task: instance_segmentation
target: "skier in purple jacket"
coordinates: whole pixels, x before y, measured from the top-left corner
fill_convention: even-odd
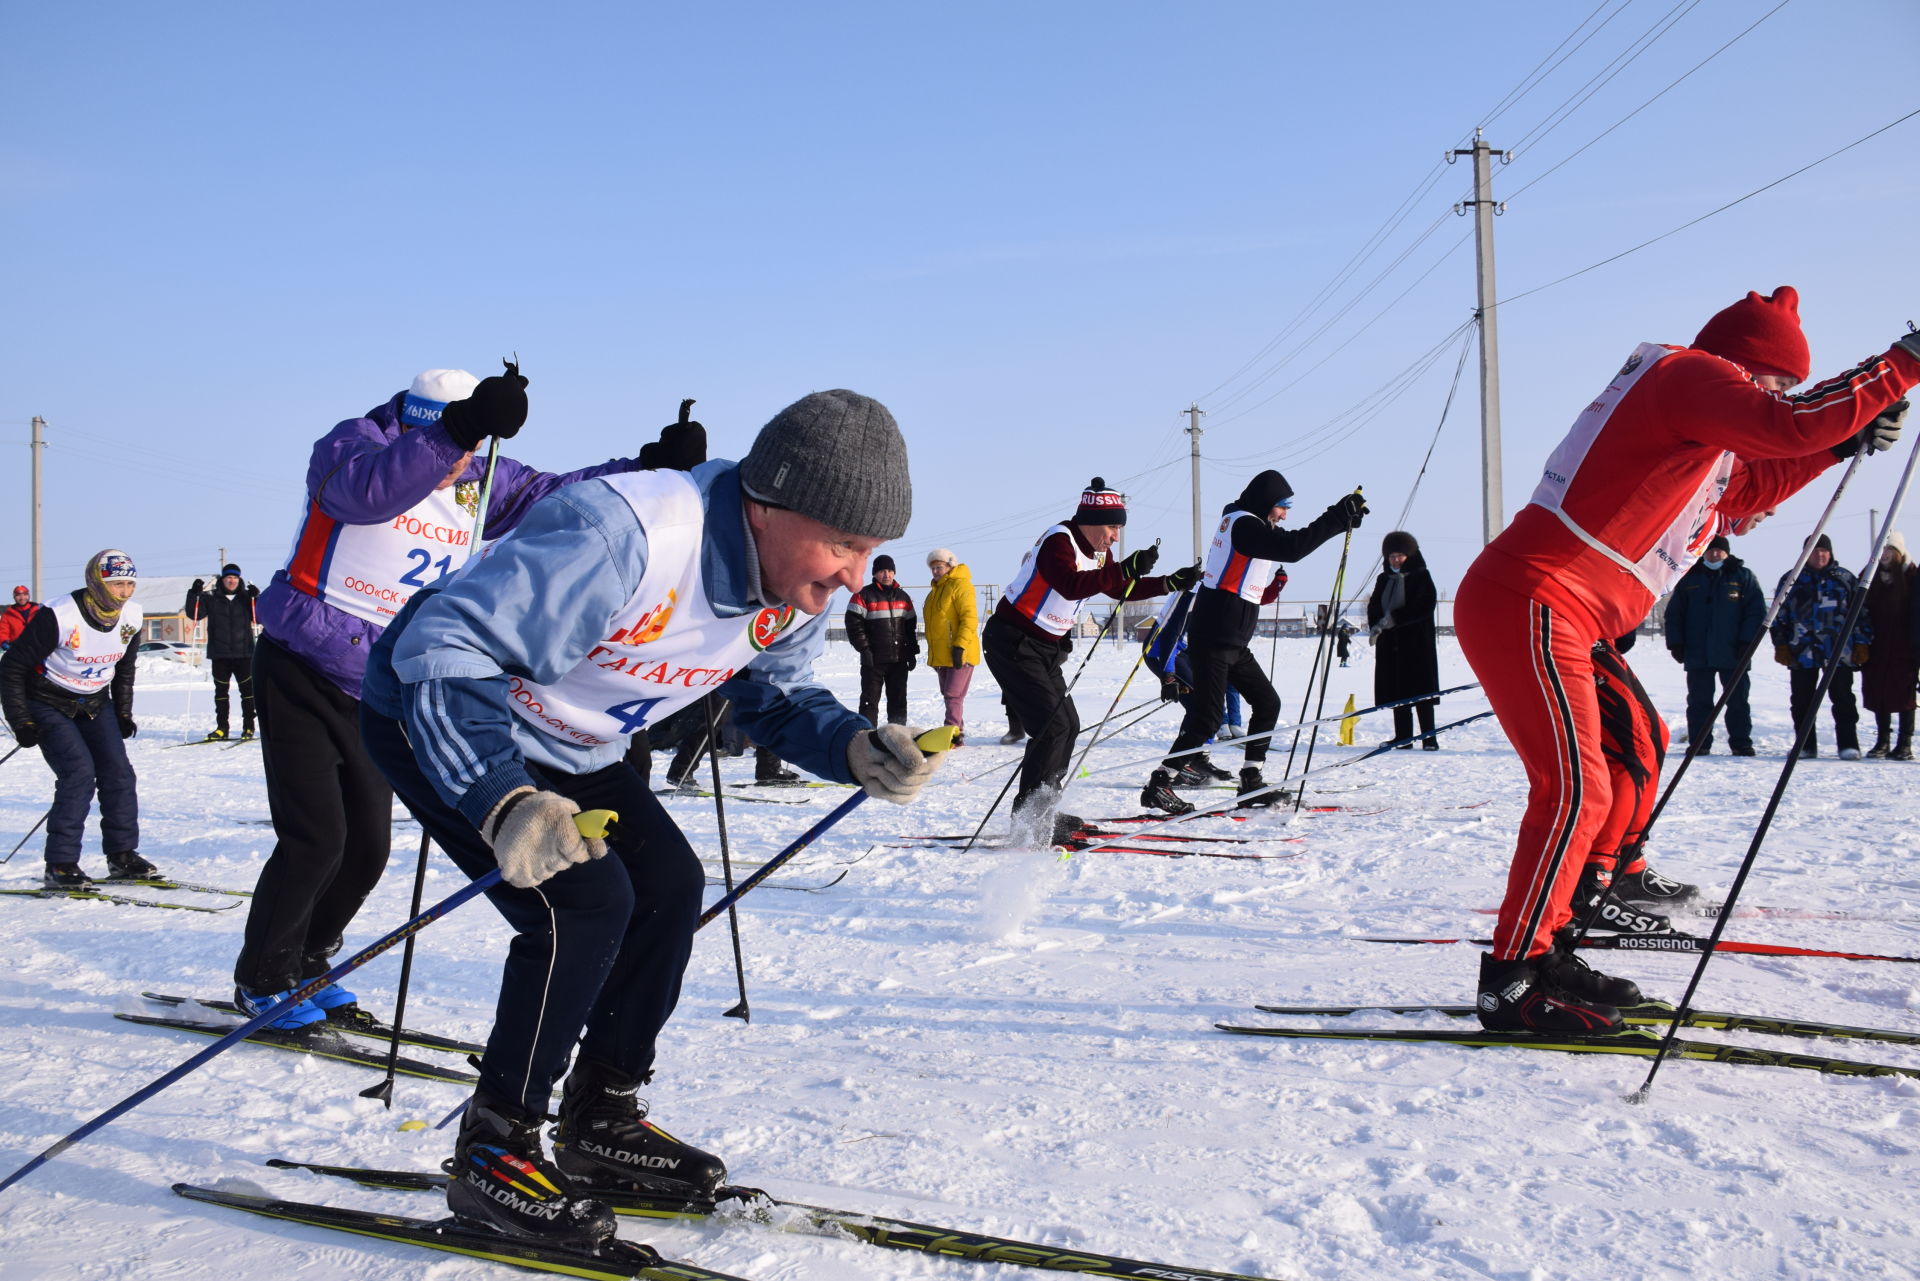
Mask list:
[[[375,640],[412,594],[460,567],[468,559],[486,463],[475,454],[485,437],[512,438],[527,419],[526,380],[510,362],[505,373],[481,381],[461,370],[431,370],[365,416],[338,423],[313,449],[307,477],[306,507],[289,561],[259,598],[255,680],[267,790],[277,843],[259,878],[235,972],[236,1000],[253,1012],[265,1009],[290,989],[325,972],[349,924],[385,868],[390,848],[392,791],[365,753],[358,726],[358,704],[366,661]],[[508,533],[540,498],[574,481],[643,468],[642,458],[611,460],[596,467],[554,476],[501,456],[496,465],[483,531],[492,539]],[[335,985],[285,1014],[274,1026],[288,1030],[320,1021],[366,1019],[353,994]]]

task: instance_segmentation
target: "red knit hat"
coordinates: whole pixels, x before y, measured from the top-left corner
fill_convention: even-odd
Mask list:
[[[1811,367],[1809,348],[1799,323],[1797,290],[1789,286],[1778,287],[1770,297],[1750,291],[1746,298],[1720,311],[1706,323],[1691,345],[1734,362],[1755,375],[1784,375],[1799,383],[1808,377]]]

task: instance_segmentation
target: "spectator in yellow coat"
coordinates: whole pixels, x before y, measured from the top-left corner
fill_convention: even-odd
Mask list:
[[[923,614],[929,664],[934,668],[945,705],[945,724],[964,730],[963,705],[975,666],[981,661],[975,588],[969,570],[950,549],[938,548],[928,554],[927,563],[934,583],[924,601]],[[955,735],[954,746],[962,745],[964,732]]]

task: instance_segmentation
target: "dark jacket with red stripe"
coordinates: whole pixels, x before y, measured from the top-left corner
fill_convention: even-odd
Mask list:
[[[848,640],[861,654],[863,663],[888,667],[918,656],[918,617],[911,597],[896,584],[886,587],[870,582],[852,596],[844,618]]]

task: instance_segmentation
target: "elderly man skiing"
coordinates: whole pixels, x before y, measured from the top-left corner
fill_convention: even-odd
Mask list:
[[[570,1183],[645,1185],[692,1196],[712,1191],[726,1175],[722,1161],[653,1127],[636,1091],[653,1073],[657,1038],[676,1004],[700,909],[704,875],[691,846],[624,756],[626,736],[712,691],[728,698],[745,732],[810,772],[904,804],[935,769],[905,726],[872,727],[811,678],[834,591],[861,585],[870,553],[905,530],[912,505],[906,450],[893,416],[875,400],[844,390],[809,394],[765,425],[743,461],[604,477],[571,486],[536,505],[512,536],[491,547],[440,590],[418,594],[376,645],[363,691],[362,726],[371,756],[438,845],[471,877],[500,866],[506,882],[488,896],[517,931],[507,953],[495,1023],[451,1162],[448,1201],[457,1217],[500,1232],[593,1247],[613,1233],[611,1210]],[[606,842],[582,837],[573,816],[600,807],[620,814]],[[538,1128],[571,1055],[550,1162]]]

